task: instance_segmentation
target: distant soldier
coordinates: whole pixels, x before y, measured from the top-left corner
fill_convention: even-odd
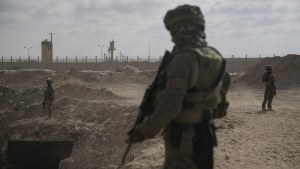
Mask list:
[[[6,96],[9,90],[10,89],[6,86],[0,86],[0,88],[2,92],[2,96]]]
[[[45,112],[47,109],[48,113],[48,117],[51,118],[52,118],[52,103],[54,99],[54,90],[52,86],[52,82],[51,78],[48,78],[46,82],[47,82],[47,87],[44,93],[44,97],[43,106]]]
[[[271,111],[272,109],[272,102],[274,95],[276,95],[275,77],[272,74],[272,66],[270,65],[266,65],[265,68],[266,72],[263,74],[262,79],[262,83],[265,83],[265,87],[264,98],[262,105],[262,111],[266,111],[266,105],[267,103],[268,110]]]

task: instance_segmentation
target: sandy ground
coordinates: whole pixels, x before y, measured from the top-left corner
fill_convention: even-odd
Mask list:
[[[218,147],[215,148],[215,168],[220,169],[238,169],[242,168],[249,169],[255,169],[259,168],[268,169],[297,169],[300,165],[300,110],[300,100],[299,89],[279,90],[277,98],[274,99],[274,111],[270,111],[264,112],[260,111],[263,92],[262,90],[245,88],[236,90],[232,89],[229,93],[230,106],[228,116],[221,120],[216,120],[218,143]],[[164,152],[162,139],[160,138],[145,142],[152,142],[142,150],[133,150],[136,158],[127,164],[133,168],[159,168],[163,160]]]
[[[59,125],[70,132],[77,132],[80,136],[76,137],[72,154],[65,164],[64,169],[74,168],[81,169],[119,168],[130,169],[156,169],[161,168],[164,158],[164,150],[163,141],[160,136],[132,146],[124,166],[120,166],[120,162],[127,145],[125,143],[126,133],[132,126],[138,112],[138,108],[145,89],[153,77],[153,72],[145,72],[126,70],[119,72],[77,72],[33,71],[20,70],[0,72],[1,86],[7,85],[14,91],[5,97],[1,96],[0,117],[0,122],[8,124],[8,129],[17,126],[25,127],[31,125],[44,126]],[[217,128],[218,145],[215,149],[215,169],[255,169],[259,168],[266,169],[298,169],[300,165],[300,87],[282,90],[278,89],[278,96],[274,100],[273,111],[260,112],[263,93],[262,89],[246,87],[235,83],[229,93],[230,106],[228,115],[225,119],[215,121]],[[45,85],[45,80],[49,76],[53,78],[56,97],[54,105],[54,119],[46,120],[46,115],[42,113],[41,102]],[[7,129],[0,126],[1,132]],[[59,127],[53,128],[48,130],[58,130]]]

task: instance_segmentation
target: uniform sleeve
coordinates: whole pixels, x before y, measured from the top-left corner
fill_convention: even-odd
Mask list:
[[[262,83],[266,83],[267,82],[267,78],[266,80],[267,76],[266,75],[268,74],[264,73],[262,77]]]
[[[44,103],[47,99],[47,88],[44,92]]]
[[[276,77],[272,76],[271,81],[272,82],[270,82],[274,90],[276,90],[277,89],[275,83],[275,78]]]
[[[163,92],[162,96],[157,105],[156,109],[152,115],[145,120],[142,124],[138,126],[140,133],[146,138],[152,138],[159,132],[174,119],[178,116],[182,108],[182,104],[183,100],[186,95],[190,77],[191,77],[192,73],[193,64],[195,64],[194,60],[190,58],[197,57],[191,53],[183,53],[175,56],[170,65],[169,70],[167,76],[167,82],[165,90]]]

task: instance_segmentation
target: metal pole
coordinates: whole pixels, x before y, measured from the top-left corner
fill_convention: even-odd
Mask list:
[[[233,67],[234,67],[233,65],[234,61],[233,63],[234,55],[232,55],[232,74],[234,72]]]
[[[247,53],[246,55],[246,71],[247,69]]]

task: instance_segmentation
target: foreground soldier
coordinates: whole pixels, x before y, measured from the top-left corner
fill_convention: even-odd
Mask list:
[[[225,67],[225,61],[217,50],[208,46],[205,40],[204,25],[204,18],[198,6],[183,5],[167,12],[164,21],[166,27],[170,32],[175,46],[172,52],[172,59],[168,65],[163,71],[166,72],[166,79],[160,79],[159,82],[166,81],[164,87],[155,94],[155,108],[152,114],[136,125],[129,133],[129,143],[136,143],[153,137],[164,129],[164,135],[166,156],[165,158],[164,169],[213,169],[213,148],[216,144],[215,128],[211,121],[212,115],[220,111],[214,111],[220,107],[221,84],[221,80],[223,76]],[[221,112],[216,117],[220,118],[224,117],[227,113]],[[227,103],[222,105],[228,106]]]
[[[274,97],[276,94],[275,78],[272,74],[272,66],[270,65],[268,65],[264,67],[266,71],[263,75],[262,78],[262,82],[265,83],[265,87],[264,98],[262,105],[262,111],[266,111],[266,105],[267,103],[268,110],[271,111],[272,109],[272,101]]]
[[[49,77],[46,82],[47,82],[47,87],[44,93],[44,98],[43,105],[44,111],[48,111],[48,118],[52,118],[52,103],[54,99],[54,90],[52,86],[52,81]]]

